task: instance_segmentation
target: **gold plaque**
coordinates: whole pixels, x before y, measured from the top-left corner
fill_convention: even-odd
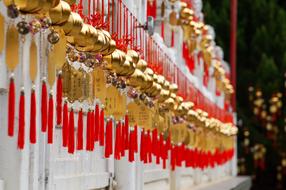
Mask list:
[[[4,46],[4,36],[5,38],[4,34],[5,24],[3,14],[2,16],[0,12],[0,54],[3,50]]]
[[[59,42],[54,45],[53,48],[52,52],[51,53],[53,52],[54,56],[54,64],[56,65],[56,69],[61,69],[61,68],[65,62],[66,58],[66,49],[67,41],[65,36],[62,30],[59,30],[60,38]]]
[[[123,94],[122,96],[121,94],[117,88],[113,86],[111,86],[107,88],[105,100],[104,102],[105,106],[105,111],[106,115],[111,116],[118,120],[123,118],[125,116],[126,110],[126,97],[125,99]]]
[[[96,67],[93,71],[93,76],[94,92],[94,96],[100,100],[100,101],[104,103],[105,102],[106,92],[106,80],[105,75],[103,69]]]
[[[48,64],[47,69],[48,67],[48,73],[47,80],[50,87],[51,88],[52,88],[55,82],[56,74],[55,58],[56,59],[55,53],[51,52],[50,51],[48,58]]]
[[[154,111],[146,106],[147,105],[136,103],[137,102],[132,102],[127,105],[129,119],[130,124],[133,125],[137,124],[139,126],[144,128],[145,129],[152,129],[153,127],[153,121]]]
[[[35,42],[34,39],[31,41],[30,48],[30,69],[29,67],[30,71],[30,78],[32,82],[35,82],[37,74],[37,47]]]
[[[6,39],[6,63],[9,71],[13,71],[15,69],[19,62],[19,52],[18,54],[19,46],[19,35],[17,30],[15,26],[11,25],[8,29]]]

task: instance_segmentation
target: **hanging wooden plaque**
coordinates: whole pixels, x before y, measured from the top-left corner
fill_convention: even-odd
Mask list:
[[[35,82],[37,74],[37,47],[35,42],[33,38],[30,45],[30,65],[29,69],[30,71],[30,78],[32,82]]]
[[[2,16],[0,12],[0,52],[1,54],[4,48],[4,39],[5,35],[4,37],[5,21],[3,15]]]
[[[65,62],[66,58],[66,53],[67,41],[64,32],[61,30],[58,31],[58,32],[60,36],[60,40],[53,46],[53,49],[51,53],[53,53],[54,58],[54,62],[57,70],[61,68]]]
[[[147,130],[149,129],[153,129],[153,117],[155,112],[143,104],[141,104],[134,102],[132,102],[127,105],[129,120],[131,120],[131,122],[130,124],[134,125],[136,124],[141,127],[142,127]]]
[[[70,92],[71,86],[71,67],[67,61],[66,61],[62,68],[61,67],[62,71],[63,85],[63,94],[66,98],[67,97],[69,92]]]
[[[54,53],[53,52],[53,51],[49,53],[48,58],[48,65],[47,67],[48,71],[47,80],[50,87],[51,88],[52,88],[55,82],[56,76],[56,71],[55,60],[56,58]]]
[[[116,87],[112,86],[111,86],[107,88],[105,102],[104,100],[105,107],[105,111],[106,115],[111,116],[118,120],[123,118],[125,116],[126,110],[126,98],[124,98]]]
[[[93,86],[94,92],[94,96],[100,100],[103,104],[105,102],[106,92],[106,78],[104,72],[101,68],[95,68],[93,72],[93,80],[94,88]]]
[[[6,64],[8,68],[9,71],[13,71],[15,69],[19,62],[19,52],[18,54],[19,48],[19,35],[17,30],[15,26],[11,25],[8,29],[6,39]]]

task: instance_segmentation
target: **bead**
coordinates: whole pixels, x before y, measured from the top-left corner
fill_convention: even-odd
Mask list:
[[[33,20],[29,23],[30,27],[30,32],[33,34],[35,34],[41,30],[41,25],[40,21],[39,21],[35,19]]]
[[[147,96],[144,94],[140,94],[139,98],[141,99],[139,100],[143,100],[142,101],[146,99]]]
[[[55,44],[59,41],[60,37],[58,33],[54,31],[52,31],[50,34],[49,33],[47,38],[48,40],[51,44]]]
[[[45,17],[40,19],[41,27],[44,29],[48,29],[52,24],[52,22],[50,18],[49,17]]]
[[[78,60],[78,57],[76,53],[72,51],[68,54],[69,61],[70,60],[72,62],[74,62]]]
[[[79,62],[84,63],[82,62],[88,61],[87,58],[87,56],[83,53],[79,53]],[[90,62],[89,61],[89,63],[90,63]]]
[[[23,21],[19,22],[17,25],[17,29],[20,34],[25,35],[29,33],[29,24],[27,22]]]
[[[19,15],[19,11],[15,4],[12,4],[8,6],[7,9],[7,14],[10,18],[14,18],[13,19],[18,17]]]

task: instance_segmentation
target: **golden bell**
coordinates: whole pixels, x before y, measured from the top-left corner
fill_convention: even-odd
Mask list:
[[[165,80],[164,85],[162,87],[167,90],[171,89],[170,88],[170,82],[167,80]]]
[[[111,39],[109,42],[109,45],[107,49],[101,52],[103,56],[104,54],[104,56],[107,55],[108,55],[114,52],[116,48],[116,42],[115,41]]]
[[[104,30],[100,30],[101,33],[100,34],[101,36],[102,34],[104,38],[104,42],[102,47],[100,51],[103,52],[104,52],[109,49],[109,45],[111,40],[111,36],[109,32]]]
[[[172,110],[174,110],[175,102],[175,100],[174,99],[170,97],[169,99],[168,97],[168,99],[164,101],[164,103],[167,109]]]
[[[124,62],[125,61],[125,57],[124,52],[121,52],[121,51],[117,49],[111,54],[103,57],[104,62],[106,63],[105,68],[111,70],[115,68],[120,68],[121,66],[121,62]]]
[[[142,72],[146,72],[145,71],[147,68],[147,62],[145,60],[141,59],[140,59],[136,65],[136,68],[140,69]],[[154,73],[151,69],[149,69],[153,72],[151,73]],[[153,74],[152,75],[153,77]]]
[[[161,75],[158,75],[157,83],[158,82],[163,88],[165,81],[165,77]]]
[[[132,75],[135,71],[135,64],[134,64],[132,59],[129,55],[125,55],[125,60],[122,65],[122,63],[120,63],[120,67],[115,68],[114,71],[118,74],[116,75],[123,76],[128,76]]]
[[[180,18],[184,19],[188,19],[189,17],[193,17],[194,13],[193,10],[192,10],[188,8],[184,8],[186,9],[181,9],[180,14]]]
[[[158,75],[154,73],[153,76],[153,78],[154,82],[158,82]]]
[[[169,94],[170,96],[170,91],[163,88],[160,93],[160,95],[158,99],[158,102],[161,103],[168,99],[170,97]]]
[[[141,84],[143,83],[145,79],[145,75],[144,74],[141,70],[137,69],[135,69],[134,73],[128,78],[127,83],[128,85],[137,88],[135,87],[140,87],[140,83]]]
[[[137,64],[139,60],[139,54],[134,50],[129,49],[128,51],[127,49],[127,54],[131,57],[134,63]]]
[[[162,88],[161,85],[157,84],[159,83],[153,82],[152,87],[148,89],[146,89],[145,93],[149,96],[151,97],[155,97],[159,95],[161,91]]]
[[[90,25],[86,24],[83,24],[82,28],[79,34],[74,36],[74,43],[78,46],[84,46],[84,47],[88,46],[92,46],[97,40],[97,35],[98,37],[97,31],[96,29]],[[93,28],[91,32],[91,29],[90,31],[91,27]]]
[[[154,76],[154,71],[150,68],[146,68],[144,72],[146,74],[150,76],[150,78],[151,76],[153,81],[154,81],[153,74]],[[137,63],[137,66],[135,66],[139,69],[141,70],[139,66],[139,68],[137,67],[138,65]]]
[[[197,112],[193,110],[189,110],[187,114],[186,119],[188,122],[195,122],[196,121],[198,116]]]
[[[58,5],[53,8],[52,7],[49,11],[49,16],[51,19],[53,25],[64,24],[62,23],[67,22],[71,12],[71,8],[70,8],[69,4],[64,1],[60,1]]]
[[[71,13],[69,17],[67,22],[66,22],[62,25],[61,26],[66,35],[74,36],[78,35],[81,31],[83,25],[83,21],[79,14],[72,12]]]
[[[169,88],[172,93],[177,93],[178,91],[178,85],[174,83],[172,83]]]
[[[153,83],[153,78],[149,75],[144,72],[145,77],[144,84],[143,82],[140,86],[141,91],[145,91],[144,90],[152,87]]]

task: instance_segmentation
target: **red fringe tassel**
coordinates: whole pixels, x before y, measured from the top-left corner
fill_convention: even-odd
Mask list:
[[[77,150],[83,150],[83,112],[81,108],[78,114],[78,123],[77,138]]]
[[[24,147],[25,141],[25,99],[24,92],[22,91],[20,96],[19,107],[19,123],[18,140],[18,147],[21,151]]]
[[[68,115],[68,106],[67,102],[65,102],[63,108],[63,120],[62,135],[62,141],[63,147],[67,147],[68,145],[68,125],[69,127],[68,120],[69,120]]]
[[[75,149],[74,142],[74,113],[73,109],[71,109],[69,117],[69,134],[68,149],[68,153],[73,154]]]
[[[106,131],[105,147],[105,158],[109,158],[112,153],[112,120],[110,120],[107,122]]]
[[[116,160],[120,160],[121,156],[120,155],[122,147],[122,141],[121,143],[122,138],[121,131],[121,122],[118,122],[116,128],[116,133],[115,148],[115,158]]]
[[[30,106],[31,104],[30,111],[30,143],[35,144],[36,142],[36,100],[35,91],[36,90],[32,89],[31,96],[31,102]]]
[[[14,124],[15,120],[14,122],[15,116],[15,85],[14,80],[11,76],[10,81],[9,89],[8,102],[8,136],[10,136],[10,137],[14,136]]]
[[[53,121],[54,109],[54,103],[52,94],[49,95],[49,100],[48,115],[48,144],[52,144],[53,142],[53,131],[54,125]]]
[[[47,110],[47,102],[48,102],[47,98],[48,94],[47,93],[47,88],[46,83],[44,80],[42,83],[42,89],[41,106],[41,119],[42,129],[41,127],[42,132],[46,132],[47,128],[47,115],[48,117]]]
[[[102,109],[100,113],[100,121],[99,136],[99,144],[100,146],[104,146],[104,132],[105,134],[104,129],[104,110]]]
[[[57,91],[56,98],[57,106],[56,104],[57,120],[57,125],[61,125],[62,121],[62,92],[63,94],[62,87],[62,78],[61,74],[59,74],[57,80]]]

